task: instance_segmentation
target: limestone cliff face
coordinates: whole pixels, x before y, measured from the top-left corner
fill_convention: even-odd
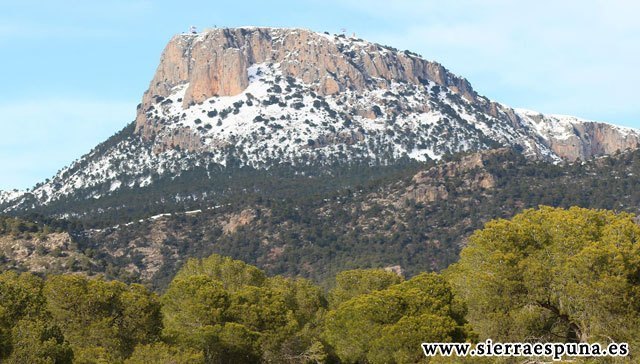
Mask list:
[[[360,91],[368,89],[387,88],[393,82],[406,82],[419,83],[428,80],[449,88],[469,100],[475,100],[477,95],[467,81],[452,74],[440,64],[428,61],[409,53],[390,50],[379,45],[354,39],[336,38],[302,29],[258,28],[210,29],[200,34],[184,34],[174,36],[164,50],[159,66],[140,107],[136,120],[136,130],[147,136],[153,133],[154,127],[144,114],[158,97],[167,97],[174,86],[188,84],[182,103],[184,108],[215,96],[231,96],[240,94],[249,84],[247,68],[252,65],[265,62],[277,64],[284,75],[299,79],[321,95],[331,95],[347,90]]]
[[[551,148],[558,154],[569,160],[585,160],[595,156],[611,154],[629,149],[636,149],[640,143],[640,139],[637,134],[620,133],[616,128],[607,124],[592,122],[574,125],[575,134],[566,139],[551,139]]]
[[[572,116],[554,115],[545,115],[535,112],[524,110],[517,110],[516,114],[523,123],[531,125],[538,131],[545,142],[554,153],[569,161],[579,160],[586,160],[595,156],[611,154],[629,149],[636,149],[640,143],[640,134],[634,129],[621,127],[605,123],[583,120]]]

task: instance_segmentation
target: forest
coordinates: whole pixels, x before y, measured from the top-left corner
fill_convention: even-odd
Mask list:
[[[327,290],[304,278],[268,274],[244,262],[215,254],[203,259],[191,259],[183,265],[164,290],[156,292],[142,285],[71,273],[45,276],[7,271],[0,274],[0,361],[10,363],[430,363],[508,363],[510,359],[422,357],[421,342],[477,342],[488,338],[505,342],[628,342],[632,350],[627,362],[638,361],[635,350],[640,342],[640,229],[631,214],[575,207],[569,209],[542,207],[523,211],[510,219],[494,219],[472,234],[457,263],[438,273],[424,272],[408,277],[383,269],[358,269],[339,272]],[[575,358],[574,362],[608,362],[606,358]],[[11,228],[11,220],[2,225]]]
[[[483,156],[484,166],[452,174],[440,173],[440,168],[457,168],[463,156],[428,167],[407,166],[402,168],[353,170],[345,175],[335,173],[335,179],[313,178],[284,179],[275,175],[261,179],[251,191],[233,193],[229,205],[215,210],[207,210],[202,205],[203,213],[196,215],[177,214],[155,222],[138,222],[88,235],[76,234],[81,252],[90,251],[97,266],[92,271],[106,271],[103,267],[113,267],[108,271],[112,278],[131,280],[129,266],[146,269],[145,260],[131,244],[135,241],[146,242],[153,231],[162,231],[163,265],[150,280],[155,287],[165,288],[186,257],[202,258],[214,254],[229,256],[259,267],[271,275],[303,276],[327,287],[338,272],[349,269],[383,267],[399,265],[411,276],[426,271],[440,271],[459,259],[460,250],[473,232],[494,218],[510,218],[524,209],[544,205],[567,208],[573,206],[639,213],[640,151],[585,162],[557,165],[541,161],[531,161],[514,151],[504,151]],[[445,190],[448,196],[427,201],[406,197],[408,189],[420,187],[413,179],[418,172],[433,176],[423,186]],[[245,210],[251,211],[252,221],[232,231],[225,231],[221,216],[232,216]],[[473,185],[476,180],[488,177],[493,181],[494,187],[484,188]],[[112,252],[120,249],[128,253],[114,257]],[[56,226],[62,222],[47,222]]]

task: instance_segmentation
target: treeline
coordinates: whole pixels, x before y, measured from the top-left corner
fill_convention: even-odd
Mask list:
[[[37,224],[32,222],[21,219],[5,216],[0,216],[0,235],[10,235],[16,237],[20,237],[31,234],[36,233],[43,233],[45,229]]]
[[[0,236],[7,235],[16,238],[21,238],[26,239],[46,237],[48,234],[56,232],[70,232],[82,229],[82,223],[78,221],[72,221],[48,217],[38,214],[30,214],[20,218],[6,215],[0,215]]]
[[[218,255],[187,261],[160,296],[142,286],[70,274],[41,278],[31,274],[0,273],[0,361],[10,363],[333,363],[495,362],[487,358],[424,358],[419,344],[423,342],[475,342],[489,338],[504,342],[530,341],[535,342],[628,342],[631,346],[631,362],[638,359],[634,351],[640,343],[640,229],[632,215],[578,208],[560,209],[546,207],[522,212],[511,220],[495,220],[473,234],[459,261],[442,273],[421,273],[407,280],[391,271],[376,269],[344,271],[338,274],[328,293],[306,279],[266,275],[262,270],[242,262]],[[607,362],[605,358],[581,358],[586,362]]]
[[[137,284],[127,285],[123,283],[76,275],[51,276],[43,279],[29,273],[0,273],[0,296],[2,300],[0,312],[0,358],[9,363],[249,363],[265,362],[286,363],[371,361],[376,362],[413,362],[421,359],[420,342],[425,339],[463,341],[470,337],[470,330],[464,318],[464,305],[456,299],[448,283],[439,275],[426,273],[405,281],[395,273],[382,270],[357,270],[343,272],[337,276],[335,288],[327,295],[310,281],[300,278],[268,277],[261,270],[236,260],[215,255],[205,259],[189,261],[173,280],[165,293],[160,296]]]

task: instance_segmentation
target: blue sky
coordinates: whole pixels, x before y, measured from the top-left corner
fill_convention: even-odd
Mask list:
[[[402,49],[408,49],[441,63],[454,72],[467,78],[478,92],[504,104],[550,113],[567,114],[640,128],[640,110],[636,90],[640,82],[640,21],[640,2],[611,0],[521,1],[499,0],[435,1],[354,1],[163,1],[135,0],[71,1],[22,0],[3,3],[0,20],[0,189],[27,188],[53,174],[134,119],[135,109],[155,70],[163,47],[173,34],[185,31],[192,24],[200,28],[250,25],[300,27],[337,33],[342,27],[362,38]]]

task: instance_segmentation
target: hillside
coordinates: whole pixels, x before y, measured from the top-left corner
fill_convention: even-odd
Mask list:
[[[440,270],[457,260],[457,255],[469,235],[489,220],[499,217],[510,217],[526,208],[544,205],[563,207],[576,206],[611,209],[639,213],[640,196],[635,187],[640,181],[640,153],[636,152],[590,162],[559,166],[547,162],[531,161],[507,149],[480,154],[474,154],[419,171],[409,168],[395,180],[375,180],[357,187],[316,194],[294,193],[291,198],[281,199],[258,195],[251,201],[209,210],[155,217],[128,225],[87,232],[86,238],[92,248],[99,250],[106,261],[116,261],[115,265],[162,284],[188,256],[205,256],[215,253],[231,256],[257,265],[272,274],[300,275],[324,281],[340,270],[364,267],[397,267],[410,275],[423,271]],[[312,191],[300,184],[299,191]]]
[[[326,283],[340,270],[365,267],[390,267],[410,276],[422,271],[441,270],[458,259],[458,253],[469,235],[489,220],[500,217],[508,218],[528,207],[535,207],[541,204],[561,207],[578,206],[639,213],[640,195],[635,187],[640,183],[640,152],[630,152],[586,162],[558,165],[543,161],[532,161],[511,150],[502,149],[465,155],[426,166],[409,163],[363,175],[359,183],[348,183],[346,177],[354,178],[354,172],[331,179],[299,177],[255,170],[245,176],[252,183],[253,189],[248,193],[240,188],[229,194],[224,204],[187,211],[160,214],[108,227],[92,228],[95,222],[86,222],[83,226],[47,221],[70,233],[72,242],[65,254],[78,260],[70,271],[100,272],[128,281],[146,281],[158,288],[164,287],[179,267],[190,257],[204,257],[216,252],[257,265],[271,274],[300,275]],[[10,256],[4,259],[10,265]]]

